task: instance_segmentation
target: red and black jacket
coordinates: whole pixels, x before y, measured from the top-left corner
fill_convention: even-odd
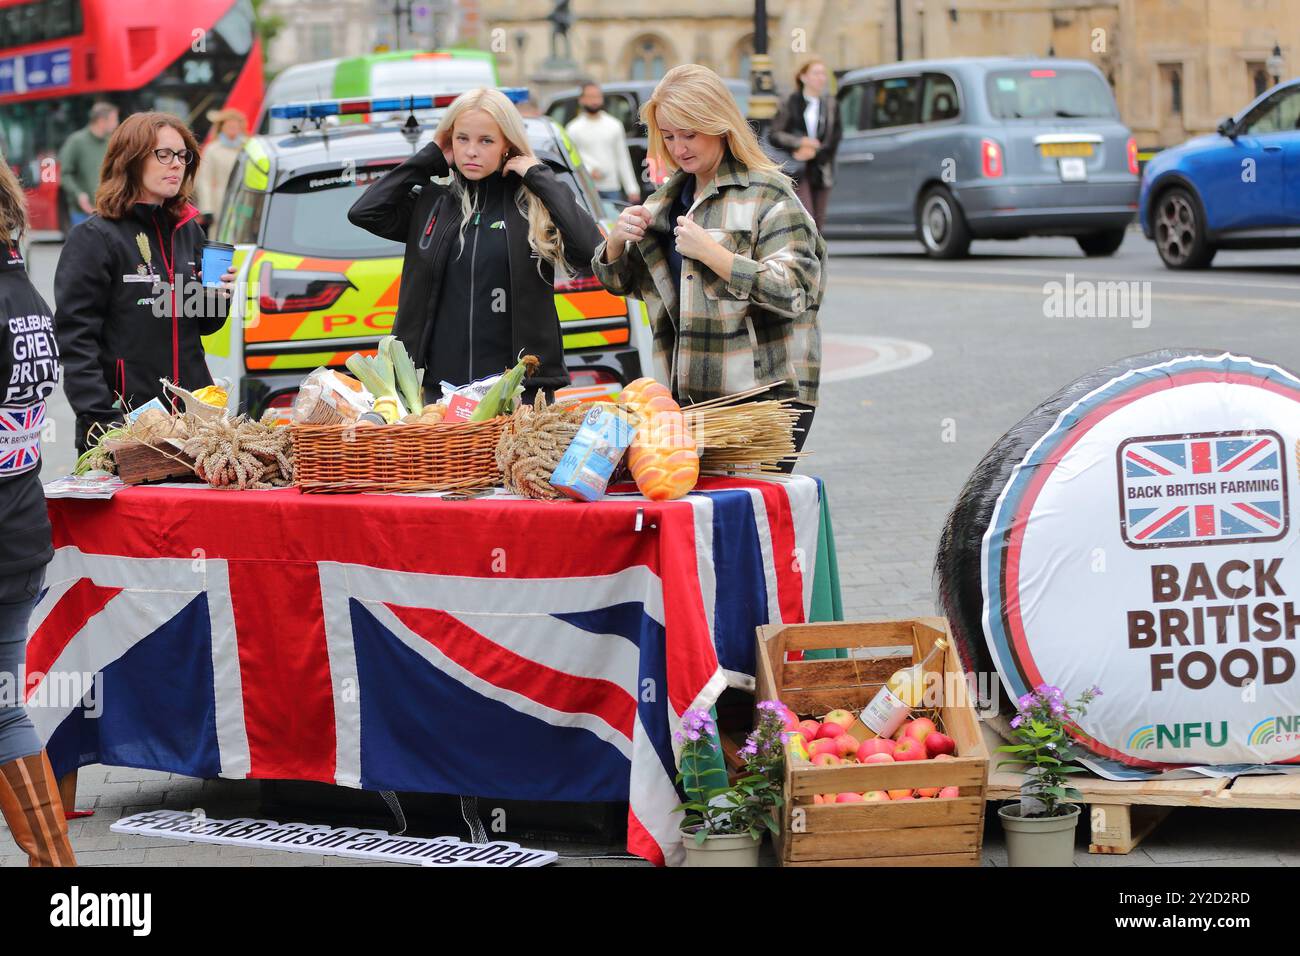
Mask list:
[[[122,419],[120,400],[134,410],[156,397],[169,402],[159,379],[167,378],[190,390],[212,384],[200,338],[223,327],[228,311],[224,298],[213,291],[194,296],[205,237],[193,205],[177,220],[158,205],[137,202],[122,220],[109,220],[96,215],[69,231],[55,274],[56,331],[64,369],[65,392],[77,417],[77,446],[83,450],[86,431],[95,424],[109,425]]]

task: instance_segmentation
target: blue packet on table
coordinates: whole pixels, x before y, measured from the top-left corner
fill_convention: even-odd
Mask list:
[[[625,415],[594,404],[585,417],[577,433],[552,474],[549,482],[556,489],[574,500],[595,501],[603,496],[612,474],[632,441],[634,428]]]

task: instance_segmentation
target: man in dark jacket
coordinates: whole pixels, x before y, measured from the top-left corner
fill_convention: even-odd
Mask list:
[[[535,355],[542,364],[528,382],[530,394],[538,388],[553,389],[570,384],[554,302],[554,267],[535,253],[528,240],[528,222],[516,206],[515,195],[522,184],[541,199],[564,240],[565,259],[572,269],[586,269],[601,235],[592,218],[578,206],[573,194],[542,161],[535,164],[521,177],[499,171],[465,184],[483,212],[466,224],[464,249],[460,247],[461,206],[451,188],[432,181],[452,174],[442,148],[433,141],[365,191],[348,213],[350,222],[379,236],[407,244],[393,334],[403,342],[417,366],[426,366],[425,386],[436,390],[440,376],[453,375],[452,384],[465,384],[467,374],[479,375],[469,351],[483,341],[485,329],[471,323],[474,315],[508,322],[493,351],[493,362],[504,356],[511,365],[521,353]],[[481,250],[496,250],[480,260],[474,252],[476,236]],[[499,221],[504,242],[490,232]],[[478,271],[488,262],[492,274],[485,278]],[[465,324],[464,329],[451,325],[458,315]],[[505,291],[504,301],[490,292]],[[454,281],[447,270],[457,270]]]

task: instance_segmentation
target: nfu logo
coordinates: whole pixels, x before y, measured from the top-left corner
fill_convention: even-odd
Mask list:
[[[1150,724],[1137,728],[1129,737],[1127,747],[1129,751],[1152,749],[1183,749],[1191,746],[1196,742],[1202,742],[1212,747],[1222,747],[1228,743],[1228,721],[1214,722],[1190,722],[1167,725],[1163,724]]]
[[[1253,727],[1247,736],[1247,743],[1253,747],[1265,746],[1274,744],[1300,741],[1300,714],[1288,717],[1284,716],[1270,717],[1262,720]]]

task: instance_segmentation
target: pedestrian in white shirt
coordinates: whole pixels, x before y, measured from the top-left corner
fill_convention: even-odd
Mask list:
[[[580,112],[566,127],[566,131],[592,176],[602,198],[618,200],[625,199],[634,204],[639,203],[641,196],[639,184],[632,166],[623,125],[619,120],[604,111],[604,94],[596,83],[588,83],[583,86],[579,100]]]

